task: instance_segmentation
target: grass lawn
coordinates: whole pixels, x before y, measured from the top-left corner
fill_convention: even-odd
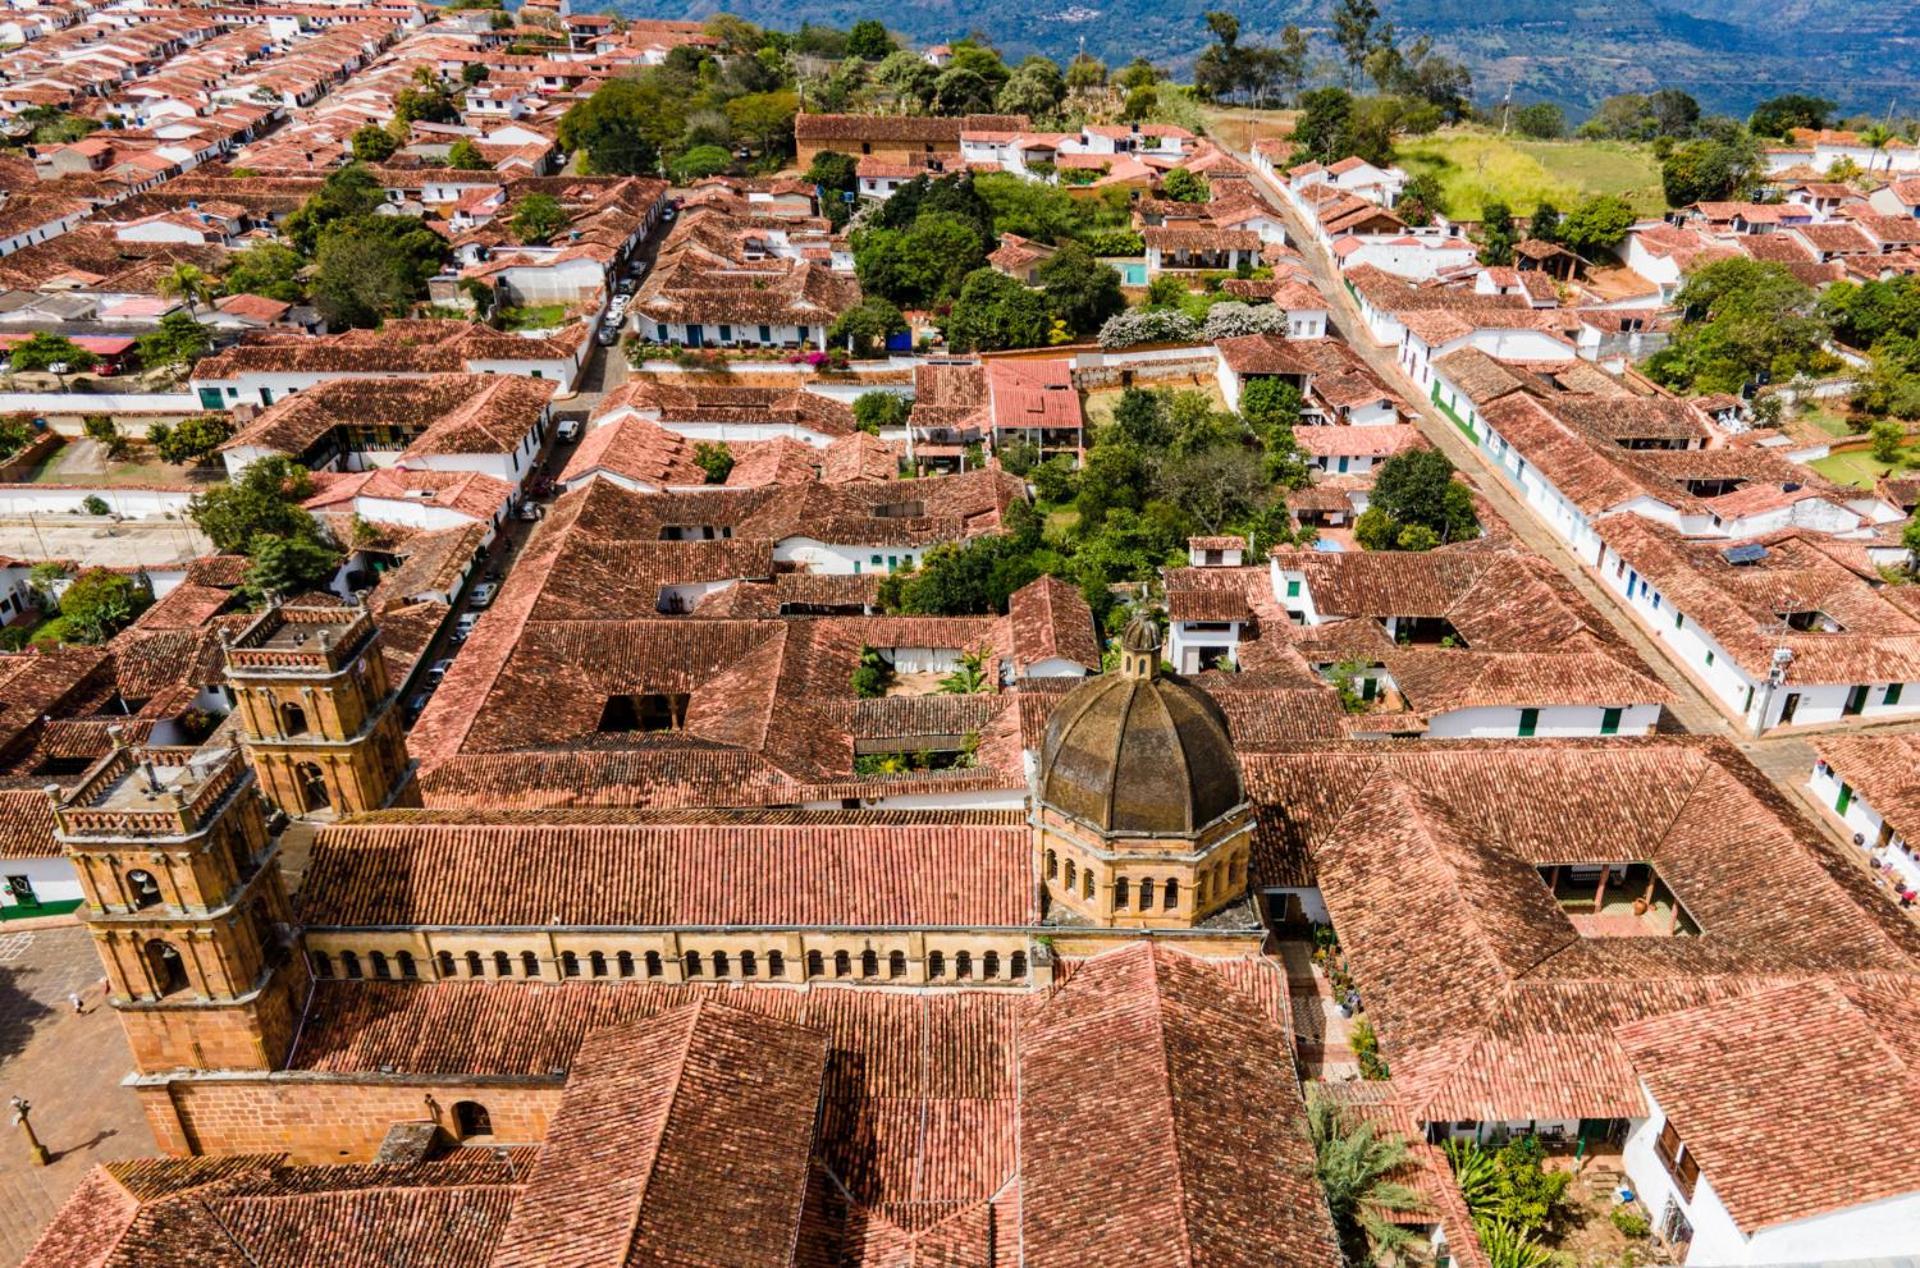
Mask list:
[[[1845,415],[1816,407],[1802,411],[1798,420],[1835,439],[1846,439],[1853,435]]]
[[[214,483],[224,478],[224,468],[217,463],[182,466],[159,461],[150,448],[136,443],[125,460],[115,461],[106,457],[104,447],[90,440],[74,439],[53,451],[28,477],[26,483],[70,485],[169,485]]]
[[[1540,201],[1550,201],[1564,211],[1591,194],[1610,193],[1625,197],[1640,214],[1656,214],[1664,207],[1658,165],[1646,147],[1616,142],[1586,141],[1534,141],[1496,135],[1479,129],[1448,129],[1426,137],[1408,138],[1398,146],[1397,162],[1411,172],[1432,172],[1441,181],[1449,217],[1479,220],[1484,202],[1504,200],[1516,215],[1530,215]]]
[[[561,304],[518,306],[503,308],[499,314],[502,328],[509,331],[552,329],[566,324],[566,307]]]
[[[1837,453],[1809,464],[1813,469],[1834,482],[1870,489],[1878,479],[1896,468],[1909,471],[1920,467],[1920,443],[1910,443],[1903,449],[1902,460],[1897,464],[1883,463],[1873,457],[1870,451],[1863,449]]]
[[[1250,151],[1254,140],[1291,136],[1298,110],[1259,110],[1247,108],[1208,107],[1202,111],[1207,133],[1224,146],[1242,152]]]

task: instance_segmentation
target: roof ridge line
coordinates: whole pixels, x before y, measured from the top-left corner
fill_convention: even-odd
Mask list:
[[[1165,1000],[1161,990],[1159,974],[1161,948],[1156,942],[1147,941],[1147,966],[1152,985],[1151,1000],[1153,1025],[1161,1060],[1162,1088],[1165,1094],[1166,1123],[1175,1165],[1173,1188],[1180,1215],[1180,1246],[1182,1263],[1188,1268],[1194,1268],[1189,1209],[1181,1157],[1180,1138],[1175,1110],[1176,1099],[1173,1092],[1172,1058],[1168,1043],[1164,1015]]]

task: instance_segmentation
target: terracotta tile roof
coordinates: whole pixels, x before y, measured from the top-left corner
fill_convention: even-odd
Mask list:
[[[1009,600],[1012,652],[1017,672],[1050,658],[1063,658],[1097,672],[1101,664],[1101,646],[1095,632],[1091,610],[1077,588],[1055,577],[1043,577],[1014,592]]]
[[[1749,1236],[1765,1228],[1911,1193],[1920,1159],[1920,1125],[1909,1111],[1920,1089],[1911,1038],[1920,1022],[1920,990],[1912,980],[1865,989],[1812,979],[1621,1026],[1615,1032],[1629,1059],[1737,1226]]]
[[[153,1159],[114,1163],[95,1169],[63,1207],[25,1262],[33,1268],[192,1262],[218,1268],[238,1268],[281,1259],[294,1247],[306,1262],[353,1262],[364,1257],[369,1227],[378,1227],[381,1247],[399,1260],[429,1268],[452,1268],[485,1262],[506,1227],[529,1156],[472,1149],[440,1162],[320,1167],[287,1166],[275,1157]]]
[[[1909,843],[1920,843],[1920,737],[1909,735],[1865,735],[1821,734],[1808,739],[1819,757]]]
[[[475,362],[573,360],[587,331],[584,325],[551,337],[527,338],[473,322],[431,319],[390,320],[377,330],[356,330],[325,336],[278,332],[256,332],[195,366],[194,380],[218,381],[236,378],[247,373],[396,374],[413,375],[466,374]]]
[[[1249,1006],[1247,998],[1207,966],[1138,941],[1080,966],[1027,1025],[1020,1091],[1022,1262],[1037,1267],[1094,1263],[1331,1264],[1341,1260],[1332,1221],[1313,1176],[1313,1155],[1290,1053]],[[1226,1114],[1211,1102],[1231,1087],[1234,1108]]]
[[[303,920],[310,926],[414,925],[475,927],[526,926],[1010,926],[1034,921],[1028,832],[1016,816],[971,827],[930,812],[879,812],[862,824],[717,815],[706,823],[603,822],[536,825],[525,822],[441,824],[401,811],[395,819],[368,818],[324,829],[316,840],[300,898]]]
[[[829,1041],[825,1033],[706,1000],[646,1021],[598,1032],[584,1042],[538,1158],[491,1264],[496,1268],[543,1268],[561,1261],[584,1268],[617,1268],[628,1263],[726,1264],[740,1268],[784,1268],[797,1242]]]
[[[637,412],[670,428],[677,422],[799,426],[832,438],[855,434],[855,419],[850,405],[805,389],[747,387],[701,384],[670,384],[653,380],[631,379],[603,397],[592,413],[595,423],[625,411]]]
[[[1791,529],[1746,542],[1685,540],[1664,525],[1625,514],[1603,519],[1597,529],[1605,543],[1622,557],[1678,611],[1705,629],[1720,647],[1749,674],[1764,679],[1778,647],[1794,652],[1788,683],[1910,682],[1920,678],[1920,616],[1890,602],[1874,585],[1827,553],[1820,536]],[[1785,612],[1823,612],[1841,627],[1836,633],[1783,629]],[[1750,563],[1731,564],[1724,553],[1738,543],[1763,546],[1766,554]]]
[[[627,414],[595,423],[574,450],[559,477],[560,483],[570,486],[603,472],[641,485],[645,491],[702,486],[707,483],[707,471],[695,461],[696,442],[636,414]]]
[[[1296,875],[1302,853],[1310,862],[1410,1111],[1418,1120],[1641,1116],[1645,1111],[1637,1077],[1612,1028],[1795,981],[1822,980],[1912,991],[1920,931],[1871,891],[1871,882],[1730,746],[1721,741],[1664,738],[1501,747],[1428,740],[1312,752],[1302,749],[1245,758],[1246,781],[1260,821],[1254,852],[1255,887],[1270,874]],[[1561,913],[1538,869],[1560,863],[1649,862],[1699,926],[1698,936],[1586,937]]]
[[[1425,447],[1418,428],[1404,423],[1360,426],[1307,426],[1294,428],[1293,434],[1300,449],[1307,454],[1317,456],[1361,456],[1384,458],[1409,449]]]

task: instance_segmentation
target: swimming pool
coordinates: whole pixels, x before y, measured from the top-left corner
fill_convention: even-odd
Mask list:
[[[1123,285],[1131,287],[1145,287],[1148,281],[1145,262],[1123,262],[1120,267],[1123,281]]]

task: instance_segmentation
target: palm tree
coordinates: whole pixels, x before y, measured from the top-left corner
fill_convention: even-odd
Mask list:
[[[1891,138],[1892,134],[1888,128],[1881,124],[1875,123],[1861,130],[1858,138],[1870,147],[1873,152],[1870,156],[1868,168],[1869,175],[1878,165],[1878,157],[1880,152]]]
[[[991,683],[985,670],[986,653],[981,651],[961,652],[959,667],[940,680],[938,691],[945,694],[982,694],[991,690]]]
[[[202,305],[211,303],[214,295],[214,281],[198,267],[188,263],[179,263],[156,282],[156,293],[163,298],[184,300],[191,314],[196,314]]]
[[[1348,1264],[1372,1264],[1382,1252],[1398,1252],[1413,1244],[1413,1232],[1391,1221],[1389,1212],[1418,1210],[1423,1204],[1419,1194],[1406,1185],[1388,1178],[1411,1165],[1405,1140],[1395,1135],[1376,1135],[1371,1123],[1351,1123],[1340,1105],[1317,1087],[1309,1087],[1307,1101],[1309,1131],[1316,1150],[1316,1174],[1330,1207]]]

